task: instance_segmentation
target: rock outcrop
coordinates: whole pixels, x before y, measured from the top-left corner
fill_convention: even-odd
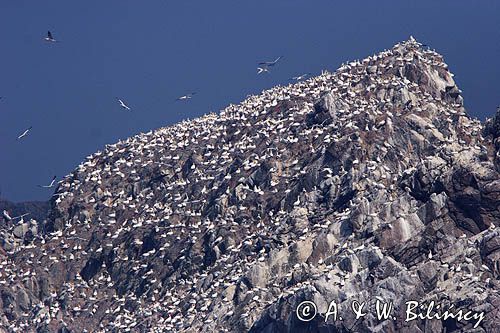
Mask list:
[[[59,184],[47,220],[39,227],[43,236],[15,250],[0,254],[0,326],[6,332],[93,332],[106,331],[161,332],[170,331],[199,332],[500,332],[499,311],[500,244],[499,223],[500,181],[498,165],[499,115],[484,125],[467,115],[459,89],[441,56],[410,39],[386,51],[294,85],[273,88],[220,112],[136,136],[109,146],[91,156]],[[405,303],[411,299],[485,314],[476,328],[474,320],[436,319],[404,321]],[[395,319],[378,320],[373,311],[358,320],[349,309],[354,299],[373,309],[378,298],[393,303]],[[301,322],[294,311],[303,300],[315,301],[319,314],[310,322]],[[324,320],[330,302],[336,300],[344,320]]]
[[[10,220],[3,215],[0,215],[0,251],[14,251],[18,246],[30,244],[38,235],[38,231],[39,224],[43,222],[47,216],[49,208],[49,202],[36,201],[16,203],[0,199],[0,212],[6,211],[9,216],[15,219]]]

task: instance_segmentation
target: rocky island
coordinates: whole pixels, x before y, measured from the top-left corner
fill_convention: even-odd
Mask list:
[[[16,225],[4,225],[0,255],[0,332],[453,332],[500,332],[500,206],[500,113],[483,123],[467,114],[460,91],[441,55],[410,38],[378,54],[345,64],[338,69],[295,84],[272,88],[217,113],[138,135],[112,145],[90,156],[59,183],[46,217],[37,222],[36,234],[24,241],[24,234],[11,234]],[[404,313],[410,300],[485,315],[480,321],[451,318],[428,318],[408,321]],[[377,301],[391,302],[394,316],[380,321],[373,310]],[[299,318],[298,305],[305,301],[314,302],[318,315],[305,321]],[[366,314],[358,319],[352,307],[353,301],[365,304]],[[333,300],[343,320],[325,317]]]

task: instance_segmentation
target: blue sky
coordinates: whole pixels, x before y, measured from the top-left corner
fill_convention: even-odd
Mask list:
[[[46,200],[53,192],[35,186],[48,183],[54,174],[60,178],[72,171],[86,156],[120,139],[220,109],[277,84],[287,84],[290,77],[307,72],[318,73],[323,69],[335,70],[342,62],[362,58],[387,48],[411,35],[442,53],[464,95],[466,109],[470,114],[481,119],[492,115],[500,101],[498,79],[500,75],[500,5],[498,1],[308,1],[304,0],[208,1],[128,0],[84,1],[16,1],[0,2],[0,127],[0,182],[1,196],[13,201]],[[271,59],[281,55],[285,57],[269,75],[256,75],[256,62]],[[176,97],[195,90],[196,96],[186,103],[174,102]],[[124,99],[134,110],[130,113],[124,112],[116,102],[116,96]],[[50,44],[42,41],[49,29],[61,43]],[[33,126],[32,132],[20,143],[14,139],[28,126]]]

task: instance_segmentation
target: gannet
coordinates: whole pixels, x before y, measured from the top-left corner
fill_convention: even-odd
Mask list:
[[[23,218],[23,217],[28,215],[31,213],[25,213],[21,215],[13,217],[11,217],[7,210],[3,210],[3,215],[6,220],[11,221],[19,218]]]
[[[307,73],[297,76],[291,78],[291,80],[299,81],[305,78],[309,75],[310,75],[310,73]]]
[[[118,101],[121,107],[129,111],[132,109],[126,105],[123,101],[124,100],[122,100],[118,98]]]
[[[55,185],[56,177],[57,176],[53,176],[53,177],[49,185],[38,185],[38,187],[45,188],[51,188]]]
[[[179,100],[187,100],[192,98],[194,94],[195,95],[197,93],[193,92],[188,94],[187,94],[180,97],[175,100],[181,101]]]
[[[27,136],[30,131],[32,128],[32,126],[29,127],[29,128],[25,130],[22,134],[17,137],[18,140],[23,138],[23,137]]]
[[[267,66],[271,67],[277,64],[278,62],[282,57],[283,56],[279,56],[279,57],[274,60],[275,61],[261,62],[257,64],[259,65]]]
[[[50,42],[56,42],[58,41],[54,39],[51,32],[49,31],[48,30],[47,35],[45,38],[45,41]]]
[[[13,219],[12,218],[9,214],[8,212],[9,211],[3,210],[3,215],[5,219],[9,221]]]
[[[257,67],[258,71],[257,75],[258,74],[265,72],[269,72],[269,68],[268,70],[267,66],[262,66],[264,67],[258,67],[258,69]]]

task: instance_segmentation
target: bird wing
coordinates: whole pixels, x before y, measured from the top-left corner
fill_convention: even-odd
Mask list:
[[[283,56],[279,56],[279,57],[274,60],[275,61],[270,61],[262,62],[258,63],[258,65],[271,66],[275,65],[282,57]]]
[[[28,215],[31,213],[25,213],[23,214],[12,218],[14,221],[14,219],[23,218],[23,217]]]
[[[18,139],[20,139],[27,135],[27,134],[29,131],[29,129],[25,130],[22,134],[18,136]]]
[[[121,100],[120,101],[120,105],[124,108],[128,110],[130,110],[130,107],[127,105]]]

